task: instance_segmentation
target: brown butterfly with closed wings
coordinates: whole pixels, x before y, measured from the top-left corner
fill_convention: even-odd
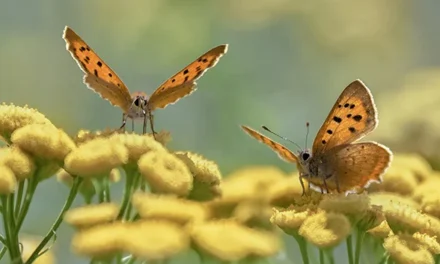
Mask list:
[[[300,151],[298,155],[294,154],[284,146],[272,140],[247,126],[242,126],[243,130],[248,134],[262,143],[267,145],[284,160],[296,164],[300,174],[300,181],[305,195],[303,179],[307,180],[309,186],[322,192],[360,192],[372,182],[380,182],[383,174],[392,160],[392,153],[387,147],[375,142],[355,142],[374,130],[378,124],[377,111],[371,93],[364,83],[359,80],[355,80],[345,88],[337,100],[325,121],[318,132],[313,144],[312,151],[306,149]],[[269,131],[266,127],[262,127]]]
[[[155,135],[152,112],[156,109],[161,108],[165,108],[168,104],[173,104],[179,100],[195,91],[197,87],[196,81],[210,68],[214,67],[221,57],[227,52],[228,44],[218,46],[210,50],[159,86],[149,97],[144,92],[136,92],[131,95],[127,87],[117,75],[72,29],[66,26],[63,34],[63,38],[66,43],[66,48],[70,53],[81,69],[85,74],[83,80],[87,87],[97,93],[103,98],[109,101],[112,105],[120,107],[123,111],[123,119],[121,129],[125,128],[127,117],[133,120],[143,118],[143,133],[146,133],[147,119],[149,119],[153,136]]]

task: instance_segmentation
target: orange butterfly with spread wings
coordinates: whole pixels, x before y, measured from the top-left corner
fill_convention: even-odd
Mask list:
[[[204,54],[173,76],[167,80],[148,97],[146,93],[140,92],[130,93],[127,87],[117,75],[90,47],[86,42],[82,39],[70,28],[66,26],[63,33],[63,38],[66,43],[66,48],[85,74],[83,80],[87,87],[97,93],[103,98],[107,100],[114,106],[120,107],[123,111],[123,119],[121,129],[125,128],[127,118],[134,120],[143,118],[143,133],[146,134],[147,123],[147,119],[149,119],[153,136],[155,136],[152,113],[155,109],[164,108],[169,104],[173,104],[179,100],[195,91],[197,87],[196,81],[209,69],[215,66],[219,60],[227,51],[228,45],[226,44],[215,47]]]

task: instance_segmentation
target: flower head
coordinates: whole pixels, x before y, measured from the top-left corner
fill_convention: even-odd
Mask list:
[[[111,136],[111,135],[123,133],[122,130],[118,129],[106,129],[102,131],[94,131],[94,132],[87,130],[80,130],[74,138],[74,142],[78,145],[81,145],[93,139],[98,138],[107,138]]]
[[[192,188],[193,178],[185,163],[174,155],[165,151],[153,151],[145,154],[140,158],[138,164],[140,172],[153,191],[157,193],[169,193],[176,194],[180,196],[187,196]]]
[[[355,223],[359,220],[363,218],[366,212],[370,207],[370,200],[366,192],[361,194],[350,194],[346,196],[345,194],[329,194],[323,197],[318,207],[328,212],[342,213],[347,216]]]
[[[0,148],[0,163],[10,168],[13,172],[18,181],[20,181],[32,176],[35,170],[35,164],[33,159],[19,148],[15,146],[11,146],[13,147]]]
[[[379,188],[387,192],[391,192],[396,193],[403,195],[408,195],[412,193],[418,184],[418,180],[415,172],[408,168],[401,167],[397,164],[393,163],[391,167],[387,169],[386,173],[383,177],[383,180]]]
[[[128,152],[124,145],[118,141],[101,138],[96,138],[98,139],[91,140],[83,144],[69,154],[65,160],[65,168],[70,174],[86,177],[92,177],[108,175],[112,169],[127,163],[128,159]]]
[[[62,164],[65,158],[70,152],[76,148],[76,146],[71,138],[63,131],[54,127],[52,124],[30,124],[15,130],[11,138],[12,143],[29,153],[33,155],[38,159],[53,161]]]
[[[205,206],[199,203],[188,200],[180,199],[174,196],[168,195],[157,195],[139,192],[132,195],[132,203],[140,215],[144,219],[163,219],[182,224],[186,224],[190,222],[201,222],[208,218],[208,212]]]
[[[332,248],[336,246],[350,234],[351,230],[351,225],[348,219],[345,215],[338,213],[334,213],[322,211],[305,219],[299,230],[299,234],[305,238],[311,243],[315,245],[320,248]]]
[[[99,204],[88,205],[72,209],[66,212],[63,220],[79,229],[86,228],[96,225],[110,222],[116,219],[119,211],[119,206],[113,203],[103,203]]]
[[[16,178],[12,170],[8,167],[4,165],[0,165],[0,195],[6,195],[14,192],[17,182],[16,183]]]
[[[306,219],[316,213],[316,208],[314,209],[307,206],[293,206],[288,209],[281,211],[274,209],[273,214],[270,219],[271,222],[279,227],[286,233],[292,235],[296,235],[299,229]]]
[[[390,255],[392,259],[396,261],[397,263],[408,264],[418,263],[422,264],[426,263],[427,264],[435,263],[431,253],[429,251],[426,246],[421,243],[416,239],[409,235],[403,234],[401,235],[394,235],[386,238],[383,245],[386,250]]]
[[[13,104],[8,105],[4,103],[0,105],[0,138],[4,138],[8,143],[11,143],[10,138],[13,132],[19,128],[23,127],[30,124],[42,124],[49,125],[53,126],[51,122],[42,114],[36,110],[31,108],[25,107],[14,106]]]
[[[201,156],[197,154],[189,152],[176,152],[175,155],[183,161],[187,166],[191,172],[193,176],[193,187],[189,196],[190,199],[199,200],[201,201],[210,200],[216,197],[221,196],[221,192],[220,185],[222,176],[218,167],[216,163],[212,161],[208,160]]]
[[[418,181],[422,181],[428,179],[432,172],[432,168],[428,162],[421,156],[419,154],[409,153],[403,154],[405,153],[401,153],[396,155],[395,154],[393,161],[393,165],[391,165],[397,168],[406,169],[407,169],[414,173]]]

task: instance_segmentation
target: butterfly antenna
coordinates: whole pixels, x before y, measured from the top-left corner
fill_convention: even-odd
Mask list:
[[[296,146],[301,150],[303,149],[296,143],[291,140],[276,133],[270,130],[270,129],[263,125],[262,128],[267,131],[280,138],[291,143],[292,143]]]
[[[307,128],[305,143],[305,147],[307,150],[307,146],[309,131],[309,127],[310,125],[308,121],[306,124],[306,130]]]

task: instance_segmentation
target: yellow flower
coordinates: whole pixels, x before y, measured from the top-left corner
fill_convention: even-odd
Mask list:
[[[316,213],[316,208],[314,209],[307,206],[295,207],[297,206],[293,206],[283,211],[280,211],[276,209],[273,209],[273,214],[270,219],[271,223],[279,227],[286,233],[292,235],[296,235],[300,227],[306,219]]]
[[[424,198],[428,196],[432,196],[433,194],[437,193],[440,188],[440,176],[439,178],[435,177],[428,178],[428,179],[422,183],[419,184],[415,189],[412,196],[414,200],[420,203],[422,202]]]
[[[116,134],[109,138],[111,139],[120,142],[127,148],[129,156],[129,162],[136,164],[142,155],[149,152],[156,152],[160,151],[163,152],[167,152],[163,145],[155,140],[152,135],[148,134],[141,135],[135,134],[125,134]]]
[[[30,236],[25,236],[20,238],[20,242],[22,251],[22,258],[23,262],[26,262],[37,247],[42,239],[43,238]],[[56,259],[53,250],[54,252],[53,247],[46,252],[42,255],[37,258],[34,262],[31,263],[35,264],[52,264],[56,263]]]
[[[20,181],[32,176],[35,170],[35,166],[34,162],[29,155],[22,151],[16,146],[0,148],[0,164],[3,164],[11,169],[18,181]]]
[[[374,237],[377,238],[383,239],[394,233],[393,232],[386,221],[387,220],[384,220],[378,225],[374,227],[367,231],[367,233],[368,233]]]
[[[14,192],[17,182],[16,183],[16,178],[12,170],[4,165],[0,165],[0,195],[4,195],[9,194]]]
[[[410,195],[414,190],[418,184],[418,180],[416,176],[414,171],[413,171],[408,168],[402,167],[397,164],[393,163],[391,167],[387,170],[383,177],[383,180],[379,188],[387,192],[397,193],[403,195]]]
[[[277,180],[267,188],[267,193],[271,205],[276,206],[283,207],[287,207],[292,204],[296,204],[300,200],[306,198],[302,196],[303,191],[299,180],[298,179],[299,175],[297,171],[290,176]],[[306,184],[305,191],[308,191]]]
[[[119,129],[106,129],[102,131],[96,131],[92,132],[88,130],[80,130],[74,138],[74,142],[78,145],[81,145],[91,140],[98,138],[107,138],[114,134],[124,133]]]
[[[128,159],[128,152],[124,145],[118,141],[101,138],[96,138],[98,139],[91,140],[83,144],[69,154],[65,160],[65,169],[71,174],[84,177],[93,177],[102,176],[109,173],[112,169],[127,163]]]
[[[113,203],[103,203],[99,204],[88,205],[68,210],[65,214],[64,221],[75,227],[80,229],[85,228],[104,223],[107,223],[115,220],[119,212],[119,206]]]
[[[421,230],[425,230],[430,228],[429,218],[425,215],[417,211],[413,208],[407,205],[396,202],[392,202],[387,206],[383,208],[384,214],[389,225],[394,232],[394,233],[398,233],[398,231],[402,231],[408,233],[413,233]]]
[[[432,193],[426,193],[421,202],[422,211],[431,215],[438,217],[440,217],[440,195],[437,191]]]
[[[0,137],[4,138],[8,143],[11,143],[10,138],[13,132],[17,129],[25,126],[31,124],[40,124],[53,125],[44,115],[40,113],[36,110],[31,108],[25,107],[14,106],[13,104],[7,105],[3,103],[0,106]]]
[[[244,201],[238,204],[234,209],[231,216],[234,219],[238,222],[249,227],[254,228],[258,228],[267,230],[271,230],[275,227],[270,223],[270,218],[273,212],[269,205],[266,201],[262,201],[257,199],[251,200]]]
[[[397,203],[406,205],[411,207],[417,210],[420,209],[420,205],[417,203],[412,199],[402,196],[398,194],[383,192],[378,192],[380,193],[375,193],[369,194],[370,202],[370,203],[374,205],[381,206],[385,209],[390,206],[393,204],[391,203]]]
[[[345,215],[337,213],[333,213],[322,211],[305,219],[299,230],[299,235],[303,236],[306,240],[320,248],[332,248],[336,246],[349,235],[351,231],[351,227],[350,223],[348,219]]]
[[[190,242],[188,235],[182,228],[175,224],[165,221],[143,220],[128,224],[122,238],[124,251],[129,253],[141,260],[163,260],[168,259],[180,252],[182,252],[188,249]]]
[[[157,195],[139,192],[136,192],[132,197],[132,201],[133,205],[137,210],[141,217],[145,219],[163,219],[172,221],[181,224],[185,224],[189,222],[198,222],[203,221],[209,217],[208,212],[206,207],[200,203],[195,202],[188,200],[180,199],[174,196],[168,195]]]
[[[363,218],[367,211],[370,207],[370,200],[367,194],[365,192],[361,194],[348,194],[347,196],[344,194],[329,194],[324,196],[318,207],[328,212],[332,212],[339,213],[349,216],[351,220],[355,223],[360,219]]]
[[[427,248],[432,254],[436,255],[440,254],[440,245],[436,238],[428,235],[417,232],[413,234],[413,238],[415,239],[421,244],[427,247]]]
[[[222,176],[216,163],[212,161],[208,160],[201,156],[197,154],[189,152],[176,152],[175,155],[183,161],[187,166],[191,172],[194,178],[193,181],[193,188],[188,198],[192,199],[202,201],[210,200],[216,197],[221,196],[221,192],[220,185]]]
[[[192,188],[193,178],[185,163],[172,154],[165,151],[153,151],[145,154],[140,158],[138,164],[140,173],[149,184],[150,188],[155,192],[160,193],[171,193],[186,197]]]
[[[394,235],[386,238],[383,245],[393,260],[400,264],[415,264],[413,263],[422,264],[433,264],[434,260],[431,253],[430,253],[425,245],[421,244],[418,240],[414,238],[409,235],[401,234],[403,235]]]
[[[396,168],[405,169],[412,171],[415,175],[418,181],[426,180],[430,176],[432,172],[432,168],[428,162],[424,158],[418,154],[412,153],[398,153],[400,154],[394,155],[393,164]]]
[[[41,159],[57,162],[59,164],[63,164],[64,159],[70,152],[76,148],[75,144],[69,136],[63,131],[54,127],[53,125],[35,124],[27,125],[18,129],[12,134],[11,141],[23,150],[28,152]]]
[[[376,227],[381,225],[384,222],[386,222],[385,216],[381,206],[374,205],[370,205],[370,208],[367,209],[364,215],[359,221],[357,224],[357,226],[360,230],[365,231],[370,230]]]
[[[92,258],[104,258],[113,256],[115,254],[122,252],[122,249],[124,242],[122,238],[126,231],[126,226],[121,222],[117,222],[113,223],[100,225],[87,229],[83,229],[78,232],[73,236],[72,243],[72,248],[75,253],[80,255],[85,256]]]
[[[269,232],[260,231],[243,226],[235,222],[223,220],[221,221],[216,221],[200,223],[191,227],[191,235],[194,242],[199,249],[223,261],[233,261],[242,259],[249,256],[268,257],[277,253],[281,247],[279,239],[273,233]]]

